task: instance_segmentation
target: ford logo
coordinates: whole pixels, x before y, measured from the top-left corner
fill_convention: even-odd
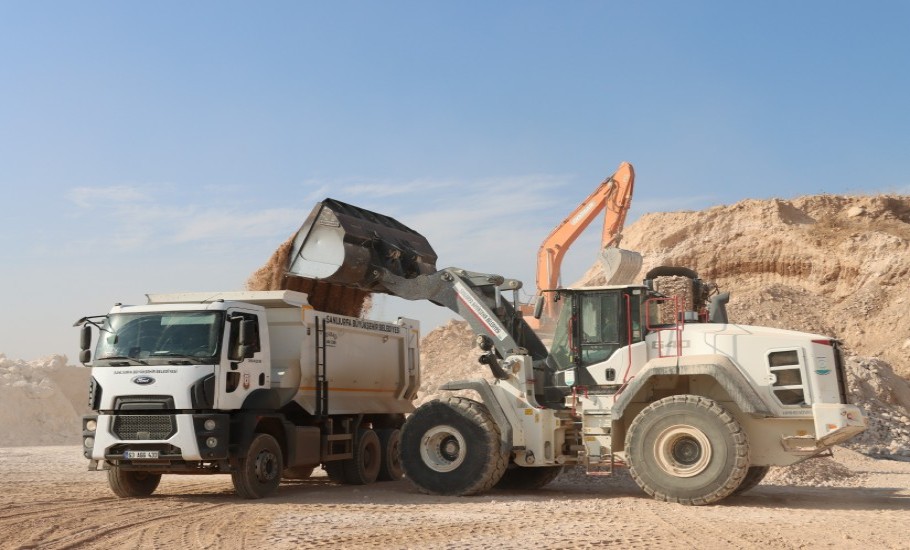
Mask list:
[[[155,378],[150,376],[140,375],[132,378],[132,382],[139,385],[147,385],[151,384],[155,382]]]

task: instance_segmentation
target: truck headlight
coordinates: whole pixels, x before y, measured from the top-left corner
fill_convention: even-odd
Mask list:
[[[214,419],[206,419],[204,423],[204,427],[206,431],[212,431],[216,428],[216,423]]]
[[[97,426],[97,421],[93,419],[90,419],[86,421],[85,425],[85,429],[88,431],[93,432],[96,430]]]
[[[206,443],[207,447],[211,448],[215,448],[218,444],[218,439],[215,437],[210,437],[206,439]]]
[[[94,438],[92,437],[88,437],[84,438],[84,447],[89,448],[93,448],[94,442]]]

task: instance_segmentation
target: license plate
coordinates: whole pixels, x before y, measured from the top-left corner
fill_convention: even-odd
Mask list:
[[[124,459],[132,460],[153,459],[159,459],[159,451],[140,450],[138,451],[124,451]]]

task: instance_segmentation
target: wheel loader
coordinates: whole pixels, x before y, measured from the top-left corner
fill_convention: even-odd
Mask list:
[[[610,475],[616,467],[627,466],[637,484],[654,499],[703,506],[746,491],[759,483],[771,466],[786,466],[830,452],[831,448],[866,429],[861,409],[848,403],[841,344],[829,336],[729,323],[724,306],[729,294],[711,295],[711,285],[686,268],[666,267],[652,270],[641,284],[554,289],[542,297],[558,310],[554,339],[548,350],[522,316],[517,304],[521,281],[455,267],[435,269],[436,254],[423,236],[386,216],[331,199],[318,203],[299,231],[288,263],[287,276],[307,277],[350,288],[386,293],[410,300],[427,300],[454,311],[469,323],[484,354],[479,359],[495,376],[493,384],[482,379],[450,381],[440,389],[473,395],[474,399],[450,395],[426,403],[409,416],[401,433],[401,461],[407,478],[425,493],[444,495],[473,495],[497,487],[534,490],[553,480],[566,466],[581,467],[590,475]],[[685,283],[660,287],[661,279]]]

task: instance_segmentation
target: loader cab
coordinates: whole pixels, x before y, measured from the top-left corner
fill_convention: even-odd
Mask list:
[[[554,292],[552,298],[555,302],[558,313],[555,330],[548,360],[548,364],[554,375],[553,381],[561,396],[570,393],[573,386],[595,386],[595,382],[587,371],[586,367],[604,362],[620,349],[644,339],[647,325],[645,318],[645,302],[649,297],[648,288],[641,286],[612,286],[608,287],[573,289],[561,289]]]

